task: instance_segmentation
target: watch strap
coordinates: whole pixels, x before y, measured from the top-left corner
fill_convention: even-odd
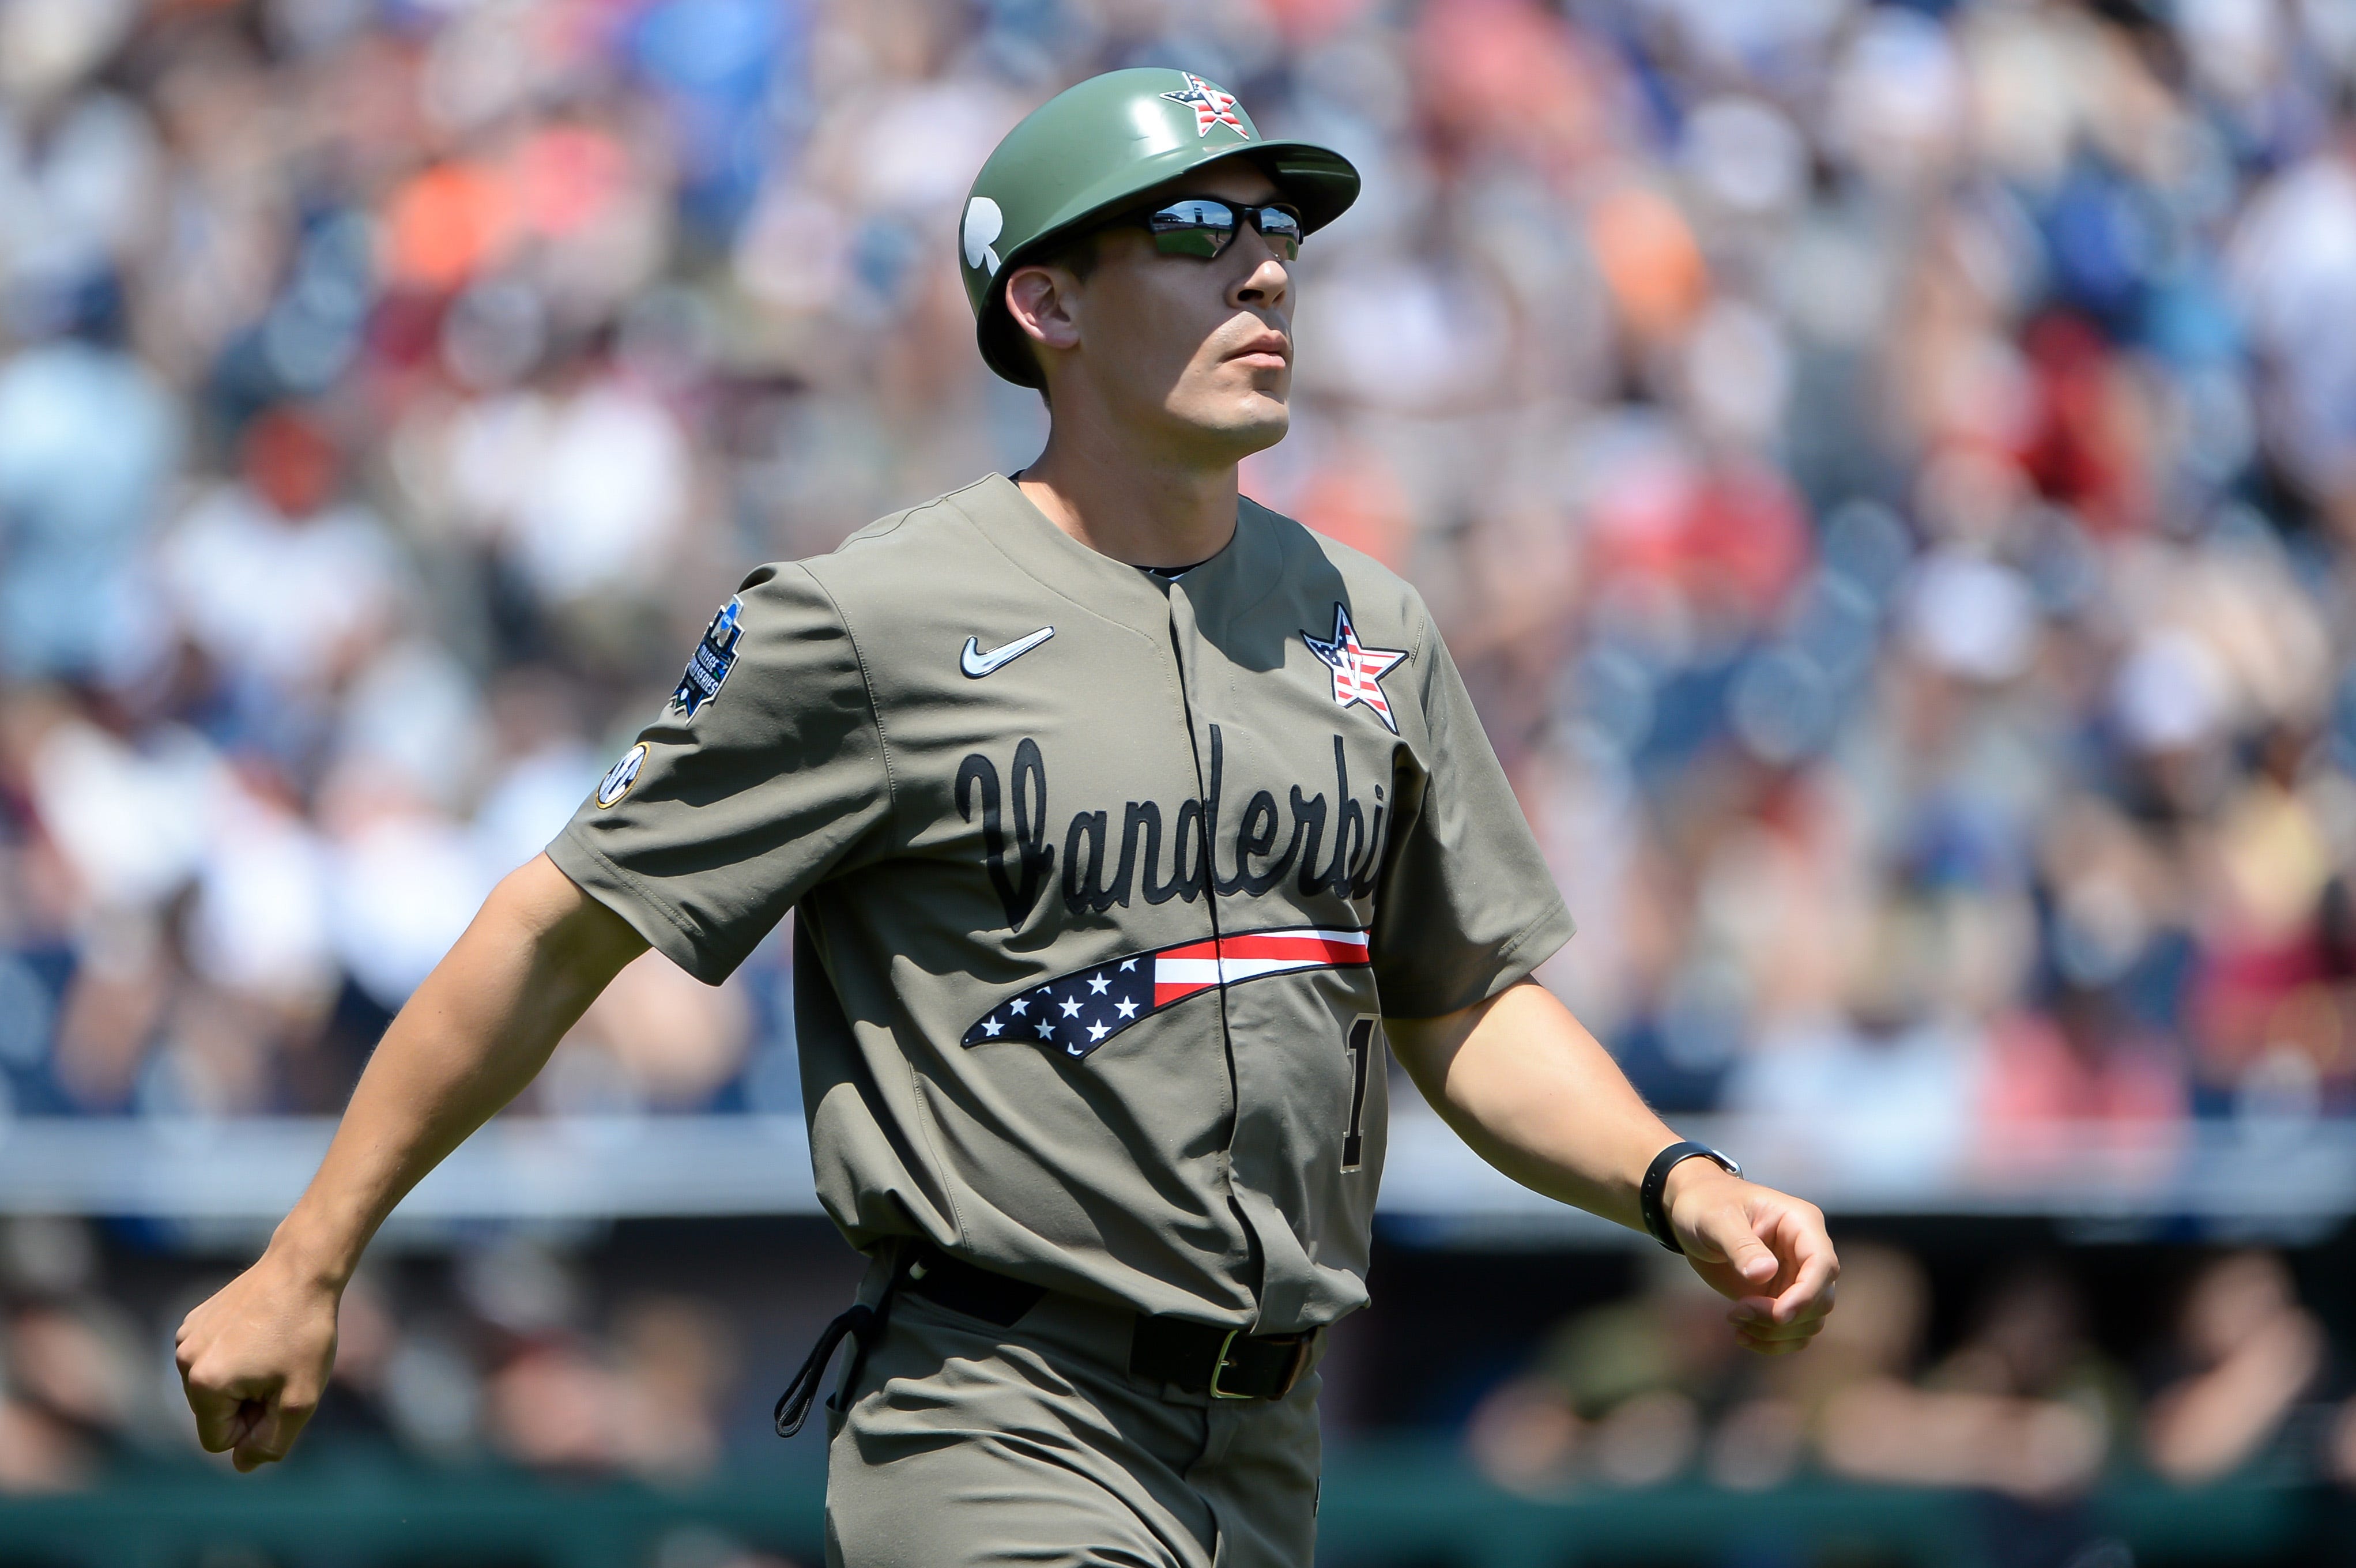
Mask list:
[[[1666,1179],[1675,1165],[1690,1157],[1707,1158],[1732,1175],[1740,1176],[1740,1169],[1734,1160],[1707,1145],[1689,1139],[1669,1144],[1656,1155],[1646,1170],[1639,1189],[1640,1216],[1646,1230],[1666,1250],[1681,1254],[1685,1251],[1668,1221],[1664,1202]]]

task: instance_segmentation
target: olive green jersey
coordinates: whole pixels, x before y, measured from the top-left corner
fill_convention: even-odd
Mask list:
[[[1101,1301],[1280,1334],[1330,1322],[1361,1304],[1387,1112],[1381,1018],[1445,1015],[1504,990],[1561,946],[1573,927],[1449,657],[1417,593],[1372,560],[1247,500],[1228,547],[1173,580],[1113,561],[1066,536],[1006,478],[995,476],[866,528],[829,556],[755,570],[712,624],[665,712],[606,777],[548,853],[569,875],[692,974],[716,984],[794,908],[798,1034],[819,1197],[854,1246],[916,1233],[981,1266]]]

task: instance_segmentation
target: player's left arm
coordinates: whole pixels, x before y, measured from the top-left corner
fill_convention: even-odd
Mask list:
[[[1648,1108],[1600,1043],[1547,988],[1527,980],[1458,1013],[1420,1020],[1386,1018],[1385,1030],[1402,1065],[1440,1115],[1487,1162],[1533,1189],[1631,1227],[1641,1227],[1638,1187],[1653,1157],[1678,1137]],[[1697,1274],[1737,1305],[1730,1314],[1740,1344],[1770,1355],[1801,1348],[1816,1334],[1832,1305],[1838,1262],[1820,1210],[1813,1204],[1727,1173],[1708,1160],[1692,1157],[1672,1168],[1663,1200],[1668,1219]]]

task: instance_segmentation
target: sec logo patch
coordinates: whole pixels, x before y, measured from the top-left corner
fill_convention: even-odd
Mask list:
[[[648,749],[647,743],[641,742],[634,746],[605,772],[597,788],[595,799],[600,809],[609,808],[619,802],[630,790],[640,772]]]

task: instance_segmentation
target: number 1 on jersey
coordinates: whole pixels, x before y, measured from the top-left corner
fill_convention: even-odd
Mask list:
[[[1348,1116],[1340,1167],[1344,1173],[1361,1168],[1363,1151],[1363,1122],[1370,1068],[1374,1057],[1379,1019],[1376,1015],[1360,1015],[1352,1021],[1345,1037],[1345,1050],[1351,1058],[1352,1083]]]

